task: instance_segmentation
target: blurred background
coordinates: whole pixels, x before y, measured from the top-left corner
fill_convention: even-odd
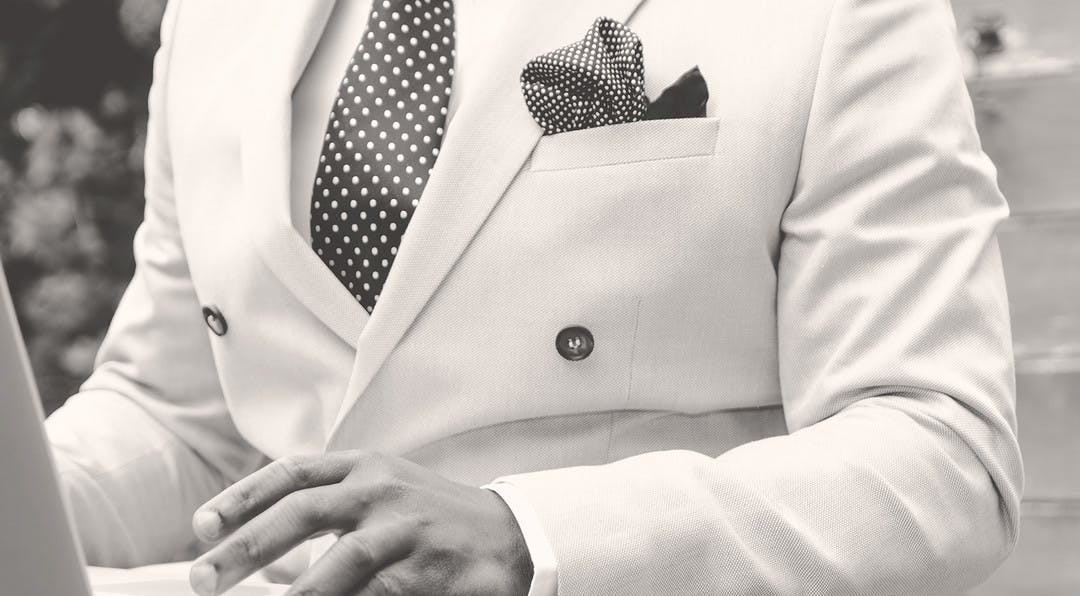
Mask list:
[[[87,375],[105,328],[133,270],[132,235],[142,216],[142,154],[145,133],[146,99],[164,0],[0,0],[0,249],[47,411],[59,406]]]
[[[60,406],[86,376],[116,303],[132,272],[131,239],[142,215],[142,152],[145,138],[146,98],[164,0],[2,0],[0,7],[0,248],[47,412]],[[999,233],[1009,286],[1018,372],[1018,407],[1027,478],[1021,539],[1015,555],[973,595],[1080,595],[1080,0],[953,0],[961,51],[984,145],[999,168],[999,181],[1014,213]]]

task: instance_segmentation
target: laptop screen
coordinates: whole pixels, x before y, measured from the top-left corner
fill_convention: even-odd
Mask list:
[[[0,536],[5,537],[0,542],[0,593],[27,595],[46,594],[88,596],[89,590],[70,515],[62,497],[44,430],[42,409],[15,314],[5,275],[0,264]]]

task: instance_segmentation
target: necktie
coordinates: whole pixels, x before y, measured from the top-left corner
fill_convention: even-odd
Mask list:
[[[374,0],[366,32],[347,67],[330,116],[314,183],[310,226],[313,249],[368,312],[372,312],[396,256],[401,239],[419,201],[437,157],[444,132],[455,54],[453,0]]]

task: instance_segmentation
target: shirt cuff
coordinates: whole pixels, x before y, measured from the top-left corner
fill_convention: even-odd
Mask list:
[[[533,565],[533,575],[530,585],[528,596],[557,596],[557,568],[554,552],[535,511],[519,489],[507,482],[497,481],[481,487],[492,491],[500,496],[514,515],[523,537]]]

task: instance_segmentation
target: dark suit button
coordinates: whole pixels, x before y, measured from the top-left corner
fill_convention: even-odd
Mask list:
[[[556,347],[559,354],[564,358],[571,361],[576,361],[581,360],[587,357],[592,353],[594,346],[594,338],[589,330],[580,326],[574,326],[563,329],[556,336]]]
[[[207,305],[202,308],[202,312],[206,323],[210,330],[216,335],[220,337],[225,335],[228,329],[228,325],[226,320],[218,308],[213,305]]]

